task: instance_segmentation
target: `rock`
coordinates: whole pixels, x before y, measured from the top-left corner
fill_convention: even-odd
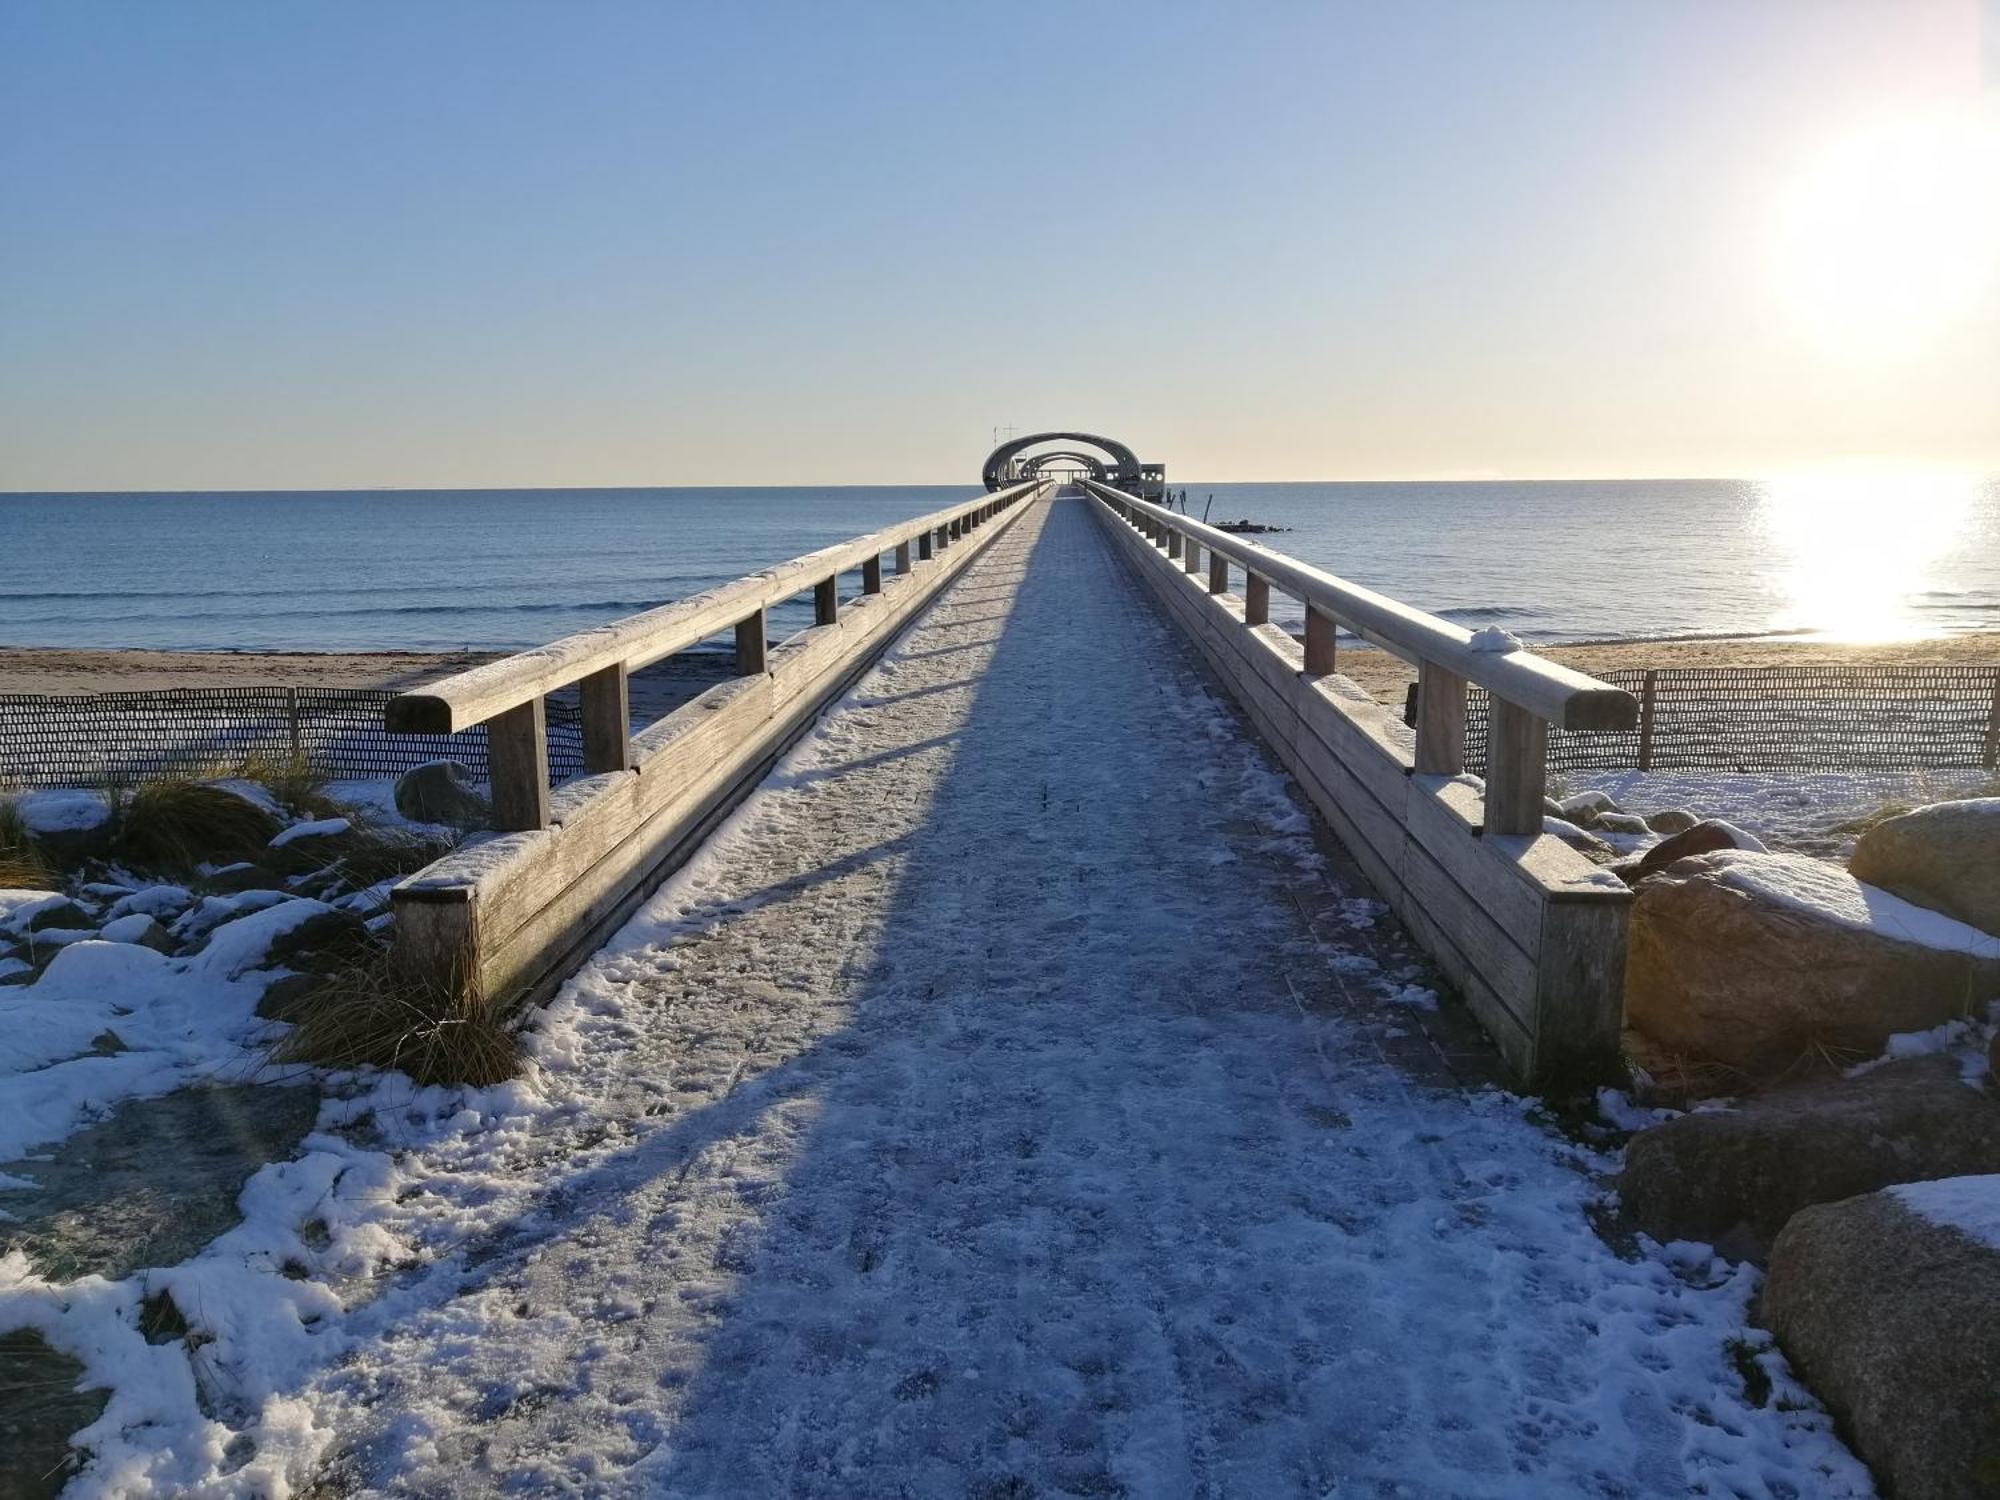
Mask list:
[[[1646,816],[1645,820],[1649,829],[1653,832],[1663,835],[1677,834],[1695,826],[1701,821],[1697,815],[1685,809],[1674,808],[1660,811]]]
[[[170,952],[174,946],[170,934],[156,919],[143,913],[134,912],[107,922],[100,928],[98,936],[107,941],[138,944],[163,953]]]
[[[1544,816],[1550,818],[1565,820],[1565,815],[1561,803],[1552,798],[1545,795],[1543,800]]]
[[[13,802],[34,842],[57,867],[74,868],[91,859],[105,858],[112,848],[114,825],[110,803],[98,792],[78,789],[48,789],[27,792]]]
[[[450,825],[464,829],[489,827],[491,820],[491,804],[474,787],[469,769],[456,761],[438,760],[416,767],[397,778],[394,795],[396,808],[402,816],[416,822]]]
[[[8,911],[6,926],[16,936],[53,929],[76,929],[91,923],[91,911],[75,899],[53,893],[39,893],[35,896],[14,906]]]
[[[87,1372],[82,1362],[50,1347],[41,1333],[24,1328],[0,1335],[0,1425],[0,1495],[12,1500],[57,1496],[75,1474],[81,1457],[70,1447],[69,1436],[98,1421],[109,1401],[111,1392],[103,1388],[78,1389]]]
[[[1978,1178],[1883,1191],[1801,1210],[1777,1238],[1761,1303],[1761,1319],[1776,1335],[1793,1367],[1838,1417],[1855,1450],[1873,1469],[1885,1492],[1904,1500],[1970,1500],[2000,1493],[2000,1420],[1996,1420],[1995,1390],[2000,1378],[2000,1248],[1919,1210],[1927,1194],[1994,1179]]]
[[[1647,850],[1628,879],[1633,884],[1672,865],[1680,859],[1732,849],[1763,853],[1765,846],[1752,835],[1722,820],[1701,820],[1690,827],[1668,837]]]
[[[1857,1077],[1820,1080],[1755,1097],[1737,1109],[1686,1114],[1643,1131],[1629,1141],[1619,1189],[1636,1226],[1660,1241],[1705,1240],[1734,1258],[1761,1260],[1788,1219],[1800,1209],[1905,1182],[2000,1171],[2000,1102],[1961,1081],[1957,1060],[1933,1055],[1881,1066]]]
[[[1593,826],[1601,813],[1618,811],[1616,803],[1606,794],[1600,791],[1586,791],[1561,800],[1562,815],[1566,820],[1587,829]]]
[[[366,928],[362,919],[354,913],[336,909],[325,909],[277,936],[267,948],[263,962],[265,966],[293,963],[302,955],[331,950],[348,950],[366,940]]]
[[[1635,836],[1643,836],[1653,832],[1646,820],[1636,815],[1608,811],[1599,813],[1595,827],[1599,831]]]
[[[1943,913],[1993,934],[2000,934],[2000,797],[1933,804],[1883,821],[1862,834],[1847,865],[1855,878],[1892,892],[1915,904]]]
[[[176,917],[193,903],[193,896],[186,888],[175,885],[156,885],[149,886],[118,899],[107,912],[107,918],[114,919],[136,912],[164,920]]]
[[[1756,1080],[1778,1077],[1810,1057],[1856,1060],[1881,1054],[1891,1034],[1925,1030],[1978,1011],[2000,993],[2000,940],[1862,885],[1835,866],[1800,856],[1729,850],[1679,861],[1640,883],[1630,922],[1625,1000],[1627,1021],[1667,1053],[1726,1067]]]
[[[238,862],[211,871],[202,878],[202,885],[219,894],[236,894],[253,890],[283,890],[287,883],[287,875],[253,862]]]
[[[306,1005],[324,982],[321,976],[308,973],[287,973],[278,977],[267,986],[257,1002],[255,1013],[263,1019],[285,1022],[295,1021]]]

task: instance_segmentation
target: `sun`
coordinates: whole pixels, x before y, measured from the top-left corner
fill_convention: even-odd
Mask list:
[[[1990,99],[1879,122],[1838,142],[1804,168],[1779,200],[1776,267],[1783,295],[1810,335],[1831,352],[1863,359],[1898,358],[1921,353],[1990,303],[2000,278],[2000,106]]]

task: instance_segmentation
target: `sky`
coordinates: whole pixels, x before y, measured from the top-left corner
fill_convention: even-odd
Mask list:
[[[2000,472],[2000,0],[1413,0],[1409,3],[958,3],[417,0],[0,0],[0,490],[970,482],[998,428],[1099,430],[1184,476],[1223,480],[1764,475],[1874,464]]]

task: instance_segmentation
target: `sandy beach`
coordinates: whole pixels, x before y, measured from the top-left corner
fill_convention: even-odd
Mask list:
[[[374,652],[352,653],[240,652],[0,648],[0,694],[84,694],[176,688],[264,685],[407,688],[497,657],[498,652]],[[1629,668],[1707,666],[2000,664],[2000,631],[1912,641],[1862,644],[1763,637],[1639,641],[1561,646],[1544,652],[1550,658],[1589,673]],[[1415,670],[1400,659],[1372,648],[1352,647],[1341,650],[1341,669],[1382,701],[1399,702]],[[648,678],[713,681],[726,672],[720,661],[681,657],[647,668]]]

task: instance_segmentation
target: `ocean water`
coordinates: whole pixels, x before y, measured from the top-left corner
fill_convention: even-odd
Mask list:
[[[0,495],[0,544],[14,564],[0,583],[0,645],[305,650],[520,648],[659,604],[974,493],[971,486],[907,487]],[[1470,625],[1499,624],[1531,642],[1738,633],[1821,633],[1851,639],[1891,639],[2000,628],[2000,480],[1877,476],[1831,480],[1271,484],[1185,483],[1191,515],[1255,519],[1292,528],[1260,541],[1340,575]],[[799,601],[773,621],[781,635],[807,622],[810,606]]]

